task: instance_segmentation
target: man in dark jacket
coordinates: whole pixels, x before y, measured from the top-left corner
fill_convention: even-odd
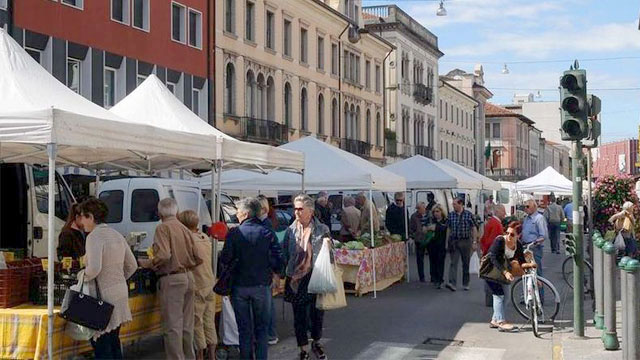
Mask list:
[[[262,222],[258,217],[261,212],[261,204],[256,198],[241,199],[237,204],[237,216],[240,221],[240,225],[229,232],[221,255],[220,262],[227,267],[235,262],[232,278],[232,292],[231,297],[239,333],[241,358],[246,359],[254,358],[254,352],[253,339],[255,339],[255,359],[266,359],[268,355],[268,330],[271,314],[271,292],[272,274],[281,272],[284,265],[282,250],[276,239],[273,231],[264,226]]]
[[[404,239],[406,233],[405,224],[406,218],[408,218],[408,214],[406,211],[404,201],[404,192],[397,192],[394,196],[394,203],[389,206],[386,211],[385,221],[385,225],[387,229],[392,235],[395,234],[401,235]]]
[[[328,196],[326,192],[322,191],[318,193],[317,198],[315,202],[315,216],[324,224],[331,229],[331,209],[329,205]]]

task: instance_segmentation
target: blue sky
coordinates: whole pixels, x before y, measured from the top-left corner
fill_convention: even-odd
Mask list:
[[[587,70],[589,92],[599,96],[602,100],[603,142],[638,136],[638,126],[640,122],[640,31],[638,27],[639,2],[635,0],[527,0],[445,0],[448,17],[436,17],[439,0],[405,0],[389,1],[363,0],[363,6],[368,6],[395,3],[439,37],[439,47],[446,54],[440,61],[440,75],[458,67],[471,73],[474,63],[484,64],[485,84],[494,94],[493,103],[508,104],[515,93],[540,92],[542,96],[535,101],[557,101],[559,97],[557,89],[559,76],[573,63],[572,59],[582,59],[579,66]],[[622,59],[603,61],[587,61],[589,59],[616,58],[635,57],[635,59]],[[545,61],[549,60],[570,60],[561,62],[517,63],[524,61]],[[504,63],[509,67],[510,75],[500,74]],[[639,90],[610,90],[634,88]]]

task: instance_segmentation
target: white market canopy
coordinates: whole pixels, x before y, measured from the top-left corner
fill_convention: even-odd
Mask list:
[[[450,169],[433,160],[419,155],[408,158],[387,166],[384,169],[389,171],[406,179],[407,189],[460,189],[472,187],[477,187],[477,182],[471,179],[467,176],[463,176],[456,171]]]
[[[156,76],[152,74],[132,92],[109,110],[111,112],[123,118],[141,122],[164,129],[209,136],[210,142],[209,147],[216,147],[216,138],[222,139],[221,157],[224,162],[225,167],[276,168],[296,171],[300,171],[304,164],[303,154],[266,145],[239,141],[211,126],[191,111],[176,97],[169,90]]]
[[[0,158],[5,162],[21,162],[45,164],[49,161],[46,149],[47,144],[57,144],[57,164],[97,169],[113,168],[146,171],[153,169],[160,170],[179,167],[211,168],[210,161],[217,159],[216,149],[208,144],[212,142],[208,136],[172,131],[146,125],[138,121],[125,120],[95,104],[76,93],[57,80],[26,53],[4,30],[0,29],[0,88],[2,92],[0,98]]]
[[[538,194],[548,194],[552,192],[557,195],[572,195],[573,187],[572,181],[556,171],[553,167],[549,166],[538,174],[530,178],[517,182],[516,187],[517,191]]]
[[[280,148],[302,152],[305,156],[304,189],[313,191],[332,190],[360,190],[405,191],[405,179],[355,155],[312,137],[305,137],[278,147]],[[281,171],[274,171],[266,175],[259,174],[243,170],[231,170],[222,172],[222,189],[230,190],[296,191],[302,188],[302,178],[298,175]],[[206,189],[211,188],[210,177],[201,177],[201,186]]]
[[[442,159],[437,162],[444,166],[457,171],[466,175],[475,180],[480,187],[473,188],[475,189],[494,190],[499,190],[503,187],[498,182],[491,179],[472,170],[458,164],[448,159]]]

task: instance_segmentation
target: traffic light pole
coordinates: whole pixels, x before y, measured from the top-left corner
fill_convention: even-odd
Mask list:
[[[584,269],[583,223],[582,218],[582,189],[583,171],[582,160],[583,156],[581,140],[573,141],[573,158],[572,162],[573,184],[573,236],[575,240],[575,253],[573,257],[574,262],[573,281],[574,315],[574,336],[579,337],[584,337],[584,291],[583,287]]]

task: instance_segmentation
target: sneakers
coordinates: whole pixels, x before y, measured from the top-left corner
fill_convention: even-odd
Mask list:
[[[470,287],[468,286],[464,286],[463,289],[465,291],[469,291],[470,289]]]
[[[278,344],[279,340],[278,336],[277,338],[276,336],[275,338],[269,339],[268,342],[269,345],[274,345]]]
[[[299,355],[299,360],[310,360],[310,356],[308,352],[304,351],[301,351]]]
[[[323,360],[327,359],[327,357],[324,351],[323,347],[319,342],[316,341],[312,342],[311,349],[317,360]]]
[[[444,286],[451,291],[455,291],[454,292],[456,291],[456,287],[451,284],[452,283],[448,283]]]

